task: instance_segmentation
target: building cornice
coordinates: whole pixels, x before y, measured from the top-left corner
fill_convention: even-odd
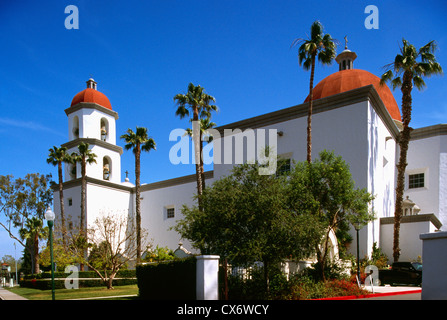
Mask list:
[[[443,135],[447,135],[447,124],[436,124],[438,125],[434,125],[415,129],[412,130],[410,136],[411,136],[410,140],[415,140],[428,138]]]
[[[117,120],[118,118],[118,113],[114,111],[104,107],[98,104],[94,103],[81,102],[77,104],[66,109],[65,108],[65,112],[67,116],[71,113],[75,112],[81,109],[94,109],[102,112],[112,116]]]
[[[316,100],[313,101],[313,114],[320,113],[365,101],[370,101],[375,110],[395,139],[398,137],[399,130],[379,96],[373,85],[368,85],[363,87]],[[224,125],[216,128],[223,137],[224,129],[255,129],[307,116],[308,108],[308,102],[302,104],[261,115]]]
[[[141,192],[175,186],[196,181],[196,174],[189,175],[180,177],[141,185]],[[115,189],[126,191],[131,193],[135,193],[135,186],[127,186],[122,184],[110,182],[111,181],[97,179],[87,176],[86,178],[87,184],[97,185],[110,188]],[[80,187],[82,183],[82,178],[78,178],[73,180],[67,181],[63,183],[63,188],[64,190],[75,187]],[[205,179],[212,179],[214,175],[212,170],[204,172],[205,176]],[[52,185],[53,191],[58,191],[58,184],[56,183]]]
[[[421,214],[409,216],[402,216],[401,219],[401,223],[425,222],[431,222],[437,229],[441,229],[442,224],[435,214],[431,213],[432,214]],[[380,224],[394,224],[394,217],[386,217],[384,218],[380,218]]]
[[[122,155],[123,151],[122,147],[113,144],[94,138],[79,138],[68,142],[61,145],[62,147],[66,147],[68,149],[75,147],[77,147],[81,142],[87,143],[90,145],[95,145],[117,152],[121,155]]]
[[[145,184],[141,186],[141,192],[146,191],[170,187],[187,183],[196,182],[196,174],[192,174],[190,175],[184,176],[166,180],[161,181],[148,184]],[[208,171],[204,172],[205,176],[205,179],[211,179],[214,177],[214,173],[211,169],[211,171]]]

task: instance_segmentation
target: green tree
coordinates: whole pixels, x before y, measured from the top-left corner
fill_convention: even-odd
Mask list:
[[[399,259],[400,253],[399,243],[400,225],[402,214],[402,205],[404,189],[405,171],[407,164],[407,154],[411,131],[410,125],[412,109],[412,92],[413,86],[420,90],[426,86],[423,78],[442,73],[442,69],[440,65],[436,60],[434,53],[437,47],[436,42],[432,41],[423,46],[418,50],[406,40],[402,39],[403,44],[400,49],[400,53],[396,55],[394,62],[386,66],[388,70],[381,76],[381,84],[390,81],[394,89],[400,86],[402,94],[402,130],[399,135],[397,141],[400,148],[399,160],[397,166],[398,171],[397,178],[394,219],[393,258],[396,263]]]
[[[49,155],[47,159],[47,163],[54,165],[52,166],[57,166],[58,170],[58,179],[59,197],[60,205],[61,223],[61,227],[63,247],[65,248],[66,244],[65,240],[66,232],[66,220],[64,207],[63,186],[63,180],[62,163],[71,163],[74,161],[71,157],[67,152],[67,147],[61,147],[59,148],[55,146],[49,150]]]
[[[175,113],[175,115],[180,117],[181,120],[185,117],[190,117],[190,112],[192,112],[192,118],[189,119],[194,123],[199,123],[200,119],[211,118],[211,111],[217,111],[217,106],[213,105],[215,99],[213,96],[206,94],[204,88],[199,85],[196,86],[190,82],[186,94],[178,94],[173,97],[178,107]],[[201,207],[201,197],[204,187],[203,159],[202,158],[202,131],[200,127],[198,127],[198,134],[193,135],[195,158],[197,189],[199,208]]]
[[[132,149],[135,156],[135,175],[136,197],[136,228],[137,235],[136,239],[137,243],[137,263],[141,262],[141,217],[140,192],[141,185],[140,180],[141,170],[140,165],[140,161],[141,151],[149,152],[151,150],[156,150],[156,144],[154,140],[148,136],[148,132],[147,128],[141,127],[136,127],[136,131],[134,132],[130,129],[127,130],[127,133],[121,136],[121,139],[124,139],[126,143],[125,147],[126,151]]]
[[[374,219],[374,214],[370,209],[370,204],[374,197],[364,189],[356,189],[348,165],[340,156],[336,156],[333,152],[324,151],[319,154],[319,159],[315,159],[312,163],[302,162],[298,162],[291,172],[287,191],[290,210],[297,212],[310,212],[319,222],[325,228],[325,234],[322,243],[319,243],[315,248],[321,278],[325,279],[324,271],[328,261],[328,255],[329,233],[332,232],[336,233],[344,223],[355,223],[366,224]]]
[[[327,65],[331,64],[336,55],[336,40],[332,39],[330,34],[324,34],[323,26],[319,21],[315,21],[311,26],[311,36],[307,39],[300,38],[293,40],[292,47],[299,45],[298,54],[299,63],[306,71],[311,70],[309,88],[309,102],[307,124],[307,160],[310,164],[312,160],[311,154],[312,148],[311,124],[312,120],[313,104],[313,89],[314,75],[316,60],[323,64]]]
[[[32,265],[31,272],[36,272],[40,268],[36,262],[38,258],[38,240],[41,236],[43,227],[42,222],[46,208],[52,203],[52,191],[50,187],[51,175],[45,175],[34,173],[28,174],[23,178],[14,179],[12,175],[0,176],[0,210],[4,213],[6,220],[4,223],[0,221],[0,225],[7,231],[11,238],[15,240],[26,249],[26,252],[30,254]],[[18,229],[18,235],[14,230]],[[38,238],[36,242],[36,234]]]
[[[309,256],[320,241],[322,230],[319,226],[318,220],[305,212],[291,212],[287,206],[287,175],[259,175],[259,166],[255,164],[243,164],[233,168],[232,174],[216,181],[203,191],[202,200],[203,211],[194,206],[190,208],[185,205],[182,210],[185,219],[179,221],[175,228],[184,238],[191,240],[195,248],[206,254],[218,254],[233,265],[246,266],[258,261],[263,261],[265,283],[267,291],[269,290],[269,270],[279,262],[291,257],[298,259]]]
[[[47,236],[48,232],[48,228],[43,226],[43,220],[37,217],[32,217],[27,220],[24,226],[19,231],[20,238],[26,242],[26,246],[29,251],[31,255],[32,261],[32,273],[36,274],[40,272],[39,263],[39,240]]]

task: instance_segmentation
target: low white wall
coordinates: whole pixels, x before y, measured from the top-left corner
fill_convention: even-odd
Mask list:
[[[423,242],[423,262],[422,285],[422,292],[421,296],[422,300],[447,300],[447,267],[446,269],[447,261],[447,232],[442,232],[420,234],[420,238]]]
[[[400,229],[400,239],[399,246],[401,250],[401,254],[399,258],[400,261],[417,261],[419,257],[422,257],[422,240],[417,236],[421,234],[433,232],[438,228],[429,220],[431,215],[420,215],[416,216],[407,216],[402,218]],[[381,219],[380,242],[379,246],[388,258],[388,262],[392,264],[393,258],[393,249],[394,227],[394,217]]]

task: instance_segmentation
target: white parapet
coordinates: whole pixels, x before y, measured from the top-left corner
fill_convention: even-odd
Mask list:
[[[218,300],[218,283],[219,257],[218,255],[203,255],[201,256],[196,256],[197,260],[196,273],[197,271],[196,298],[198,300]]]
[[[423,248],[422,257],[423,261],[422,284],[421,300],[447,300],[447,267],[446,269],[447,261],[447,232],[435,232],[431,233],[420,234],[420,238],[423,242]]]

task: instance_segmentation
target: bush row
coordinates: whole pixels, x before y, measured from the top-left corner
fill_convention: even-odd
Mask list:
[[[196,300],[196,257],[190,258],[180,259],[176,260],[151,264],[147,264],[137,265],[136,270],[136,274],[138,282],[139,294],[140,299],[161,300]]]
[[[44,273],[29,275],[25,275],[20,281],[20,286],[23,287],[34,288],[44,290],[52,290],[51,273],[49,272],[44,272]],[[80,288],[89,287],[96,287],[105,286],[105,284],[94,271],[80,271],[77,278],[81,278],[78,283]],[[137,284],[137,282],[135,270],[120,270],[113,281],[114,286]],[[72,276],[72,273],[56,272],[54,273],[55,280],[55,289],[61,289],[65,288],[65,280],[68,276]]]
[[[51,278],[51,272],[41,272],[43,273],[35,274],[31,274],[25,275],[24,274],[23,279],[44,279]],[[135,278],[136,276],[136,271],[134,270],[119,270],[117,273],[116,278]],[[97,272],[93,271],[79,271],[78,273],[78,277],[81,278],[98,278]],[[73,273],[58,272],[54,272],[55,278],[65,278]]]

